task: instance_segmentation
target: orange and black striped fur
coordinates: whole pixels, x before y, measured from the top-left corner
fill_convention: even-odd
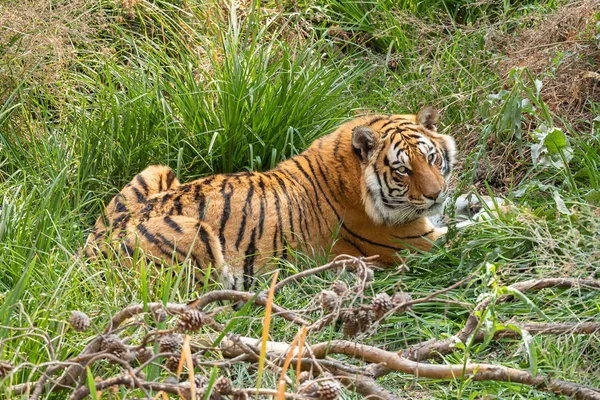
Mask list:
[[[428,250],[445,229],[434,227],[426,217],[441,213],[447,190],[446,180],[454,164],[455,146],[452,137],[436,133],[437,110],[426,106],[415,115],[381,115],[360,117],[342,125],[332,133],[317,140],[303,153],[285,161],[271,171],[213,175],[181,185],[171,168],[163,166],[150,166],[135,177],[108,205],[89,236],[85,249],[89,257],[113,251],[123,256],[132,255],[136,247],[168,264],[189,259],[198,269],[211,265],[218,271],[220,279],[227,288],[248,288],[255,272],[274,258],[287,258],[287,247],[307,250],[331,248],[333,253],[360,256],[379,254],[381,263],[392,264],[398,250],[408,247]]]

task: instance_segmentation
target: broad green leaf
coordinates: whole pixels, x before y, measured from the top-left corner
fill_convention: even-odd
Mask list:
[[[543,142],[545,147],[547,148],[548,152],[551,156],[559,154],[560,151],[566,148],[568,144],[567,139],[565,134],[562,130],[558,128],[554,128],[548,132]]]
[[[597,204],[600,203],[600,190],[593,190],[589,192],[584,196],[586,200],[587,201],[591,203]]]
[[[531,155],[534,165],[539,166],[553,166],[556,168],[566,168],[565,163],[570,161],[573,157],[573,151],[569,144],[567,137],[561,129],[552,127],[548,128],[545,124],[541,124],[535,131],[535,138],[538,142],[531,145]]]

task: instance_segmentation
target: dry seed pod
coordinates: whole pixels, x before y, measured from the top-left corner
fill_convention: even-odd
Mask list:
[[[102,340],[100,348],[102,352],[108,352],[120,357],[126,353],[126,349],[124,344],[118,336],[113,334],[102,336]]]
[[[224,395],[228,395],[232,393],[232,389],[233,389],[231,381],[225,376],[220,376],[215,383],[215,389],[219,394]]]
[[[356,318],[358,323],[359,331],[363,332],[367,331],[370,327],[372,323],[373,319],[373,315],[370,310],[364,309],[360,309],[357,314],[357,318]]]
[[[298,394],[305,396],[311,397],[315,397],[316,396],[319,389],[319,384],[316,382],[312,380],[308,380],[299,385],[298,390]]]
[[[180,357],[174,356],[173,356],[166,358],[164,366],[171,372],[176,373],[177,370],[179,365],[180,359]]]
[[[337,381],[333,380],[327,380],[320,382],[319,388],[315,396],[320,400],[335,400],[339,396],[340,390],[340,385]]]
[[[407,302],[412,301],[412,297],[407,293],[401,292],[397,292],[392,296],[391,300],[394,306],[395,307],[396,307]],[[395,311],[399,312],[402,312],[407,311],[405,310],[411,307],[409,306],[407,307],[402,307]]]
[[[159,323],[164,322],[166,321],[168,316],[165,310],[161,307],[154,309],[152,312],[155,322]]]
[[[339,296],[341,296],[349,290],[349,289],[348,285],[344,282],[339,280],[335,280],[337,281],[334,281],[331,287],[331,290],[337,294]]]
[[[247,393],[243,390],[238,390],[234,391],[232,396],[232,400],[248,400],[249,398]]]
[[[0,378],[2,378],[6,376],[14,367],[9,363],[4,361],[0,361]]]
[[[318,299],[320,306],[324,311],[328,312],[332,312],[338,307],[339,303],[339,298],[337,294],[333,291],[329,290],[323,290],[320,294]]]
[[[359,326],[353,311],[346,311],[342,317],[343,321],[343,326],[342,331],[344,336],[349,337],[353,337],[357,334],[359,330]]]
[[[74,310],[71,314],[69,321],[70,325],[72,326],[74,330],[78,332],[82,332],[88,329],[90,325],[90,320],[89,316],[82,312]]]
[[[311,378],[311,375],[309,371],[303,371],[299,374],[298,378],[298,382],[300,383],[303,383]]]
[[[365,266],[366,267],[359,267],[358,276],[358,280],[367,284],[373,281],[374,279],[374,274],[373,270]]]
[[[194,377],[195,384],[197,388],[203,388],[209,385],[209,380],[204,376],[199,374],[195,374]]]
[[[135,351],[128,350],[130,351],[126,351],[122,354],[121,359],[126,362],[131,363],[136,360],[137,356]]]
[[[382,317],[394,307],[390,296],[385,293],[379,293],[373,298],[372,303],[372,308],[375,314],[375,319],[379,319]]]
[[[166,335],[161,338],[159,342],[159,351],[162,353],[166,352],[171,353],[180,353],[182,345],[182,340],[180,336],[176,334],[172,334],[170,335]]]
[[[194,309],[188,309],[180,315],[179,320],[177,323],[177,330],[183,332],[193,332],[197,331],[204,325],[206,318],[204,313],[198,310]]]
[[[137,361],[141,364],[143,364],[151,359],[154,355],[153,351],[149,348],[144,347],[142,348],[136,349],[135,353],[136,355]]]

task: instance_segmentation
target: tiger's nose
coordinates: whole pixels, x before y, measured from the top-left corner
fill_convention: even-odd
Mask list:
[[[436,190],[438,191],[432,191],[427,193],[423,193],[423,196],[428,199],[435,201],[437,200],[441,192],[441,190]]]

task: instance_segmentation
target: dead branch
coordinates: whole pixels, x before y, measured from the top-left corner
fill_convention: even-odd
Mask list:
[[[353,388],[358,393],[367,399],[382,400],[399,400],[399,397],[387,390],[377,383],[377,381],[371,377],[362,375],[354,375],[341,371],[336,371],[335,375],[337,376],[341,383],[348,388]],[[333,372],[331,368],[328,369]]]
[[[595,400],[600,399],[600,391],[575,383],[552,378],[542,375],[533,376],[530,372],[502,366],[482,363],[457,364],[443,365],[422,363],[397,354],[374,347],[343,340],[338,340],[316,344],[311,346],[315,359],[322,359],[329,354],[341,354],[385,367],[388,371],[393,370],[423,378],[442,379],[453,379],[468,378],[478,381],[499,381],[519,383],[532,386],[538,389],[586,400],[590,399]],[[267,342],[268,351],[279,355],[286,354],[289,350],[289,344],[278,342]],[[371,387],[362,389],[376,392],[380,390],[366,379],[361,383]],[[258,341],[254,338],[239,337],[240,342],[251,343]],[[378,395],[387,398],[383,391]],[[377,373],[376,368],[369,371]],[[342,375],[339,370],[335,374]],[[229,347],[229,352],[235,348]],[[238,348],[238,353],[242,350]]]
[[[479,315],[490,306],[492,299],[488,297],[478,304],[468,318],[464,326],[456,336],[442,340],[431,340],[414,345],[403,351],[402,356],[415,361],[422,361],[454,352],[456,341],[466,344],[470,337],[478,342],[483,340],[484,333],[476,332],[479,322]],[[600,281],[591,279],[559,278],[547,278],[545,279],[537,279],[520,282],[509,286],[509,288],[524,292],[546,288],[555,287],[565,288],[582,287],[593,289],[600,289]],[[561,324],[529,324],[527,330],[534,334],[544,334],[547,329],[549,334],[560,334],[579,333],[584,334],[596,332],[598,324],[590,323],[564,323],[561,330]],[[508,300],[512,295],[508,294],[500,297],[497,301],[502,302]],[[504,330],[497,333],[499,335],[517,335]],[[382,370],[375,374],[381,377]]]
[[[342,354],[372,363],[385,364],[388,368],[423,378],[444,379],[470,378],[476,381],[500,381],[517,383],[532,386],[538,389],[586,400],[600,400],[600,391],[576,383],[555,379],[539,374],[534,376],[527,371],[496,365],[475,363],[447,365],[428,364],[412,361],[393,352],[389,352],[372,346],[368,346],[348,341],[339,340],[312,345],[315,356],[321,358],[328,354]]]

